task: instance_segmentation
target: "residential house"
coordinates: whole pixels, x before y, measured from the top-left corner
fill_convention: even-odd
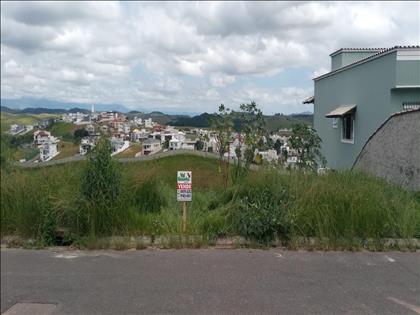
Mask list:
[[[34,145],[37,146],[41,145],[46,142],[50,140],[51,136],[51,133],[48,131],[42,130],[38,130],[34,132],[33,137],[34,141]]]
[[[172,138],[169,142],[169,150],[177,150],[182,149],[182,142],[183,144],[182,140],[180,140],[174,137],[175,138]]]
[[[12,124],[10,127],[10,129],[9,133],[12,135],[16,135],[25,131],[25,126],[16,124]]]
[[[47,141],[41,142],[43,143],[39,145],[40,159],[41,162],[45,162],[50,160],[60,153],[59,152],[57,148],[57,146],[58,140],[54,137],[50,137]]]
[[[314,126],[322,141],[322,152],[327,161],[327,166],[336,169],[346,169],[351,168],[362,148],[373,133],[394,113],[420,107],[420,46],[396,46],[388,49],[380,48],[343,48],[331,53],[331,71],[314,79],[315,98],[306,102],[314,102]]]
[[[135,116],[133,120],[135,124],[139,125],[138,126],[143,124],[143,122],[142,118],[140,118],[136,116]]]
[[[186,138],[182,143],[182,149],[189,150],[195,150],[195,146],[197,141],[197,139],[190,139]]]
[[[269,162],[277,162],[278,160],[278,158],[277,151],[273,149],[269,149],[271,150],[263,151],[258,151],[257,149],[257,153],[260,154],[263,160]]]
[[[87,124],[85,128],[86,130],[89,134],[90,135],[94,135],[95,133],[95,126],[92,124]]]
[[[150,155],[154,154],[158,152],[162,149],[161,142],[162,141],[155,139],[149,138],[142,143],[143,155]]]
[[[95,147],[95,142],[93,137],[83,137],[79,146],[79,151],[80,155],[85,155]]]
[[[135,128],[131,133],[131,141],[135,142],[139,142],[143,140],[148,138],[149,133],[144,129],[139,130],[139,129]]]
[[[39,121],[37,124],[38,128],[40,129],[44,129],[48,128],[48,126],[55,120],[53,119],[46,119]]]
[[[115,155],[124,151],[129,148],[130,143],[128,140],[124,140],[123,138],[114,136],[110,139],[112,151],[111,156]]]
[[[154,125],[154,121],[153,123],[152,118],[147,118],[149,119],[144,119],[144,126],[147,128],[153,128]]]
[[[217,152],[218,144],[216,138],[215,138],[211,136],[208,140],[204,140],[204,146],[203,151],[210,152]]]

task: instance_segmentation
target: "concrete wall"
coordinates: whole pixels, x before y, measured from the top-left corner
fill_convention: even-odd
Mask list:
[[[389,118],[372,136],[366,144],[354,164],[353,169],[362,170],[373,176],[382,177],[391,182],[413,190],[420,190],[420,110],[405,112],[396,114]]]

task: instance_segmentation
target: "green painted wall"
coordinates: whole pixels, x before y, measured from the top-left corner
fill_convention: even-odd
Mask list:
[[[335,70],[341,67],[342,67],[342,54],[338,54],[336,55],[331,57],[331,71]]]
[[[402,110],[402,101],[420,101],[420,88],[395,89],[396,85],[402,85],[401,81],[406,85],[420,85],[420,71],[416,71],[420,66],[420,60],[408,61],[397,61],[395,51],[380,57],[315,81],[314,126],[323,141],[322,151],[326,158],[329,167],[336,169],[350,168],[367,140],[388,117],[394,113]],[[357,105],[354,126],[354,144],[341,142],[341,119],[336,130],[332,126],[332,119],[324,116],[337,107],[352,104]]]
[[[377,53],[378,52],[343,52],[336,55],[331,58],[331,69],[332,71],[350,64],[357,61],[365,58]]]
[[[397,63],[396,81],[396,85],[401,86],[409,86],[419,84],[420,80],[420,62],[416,60],[398,60]]]

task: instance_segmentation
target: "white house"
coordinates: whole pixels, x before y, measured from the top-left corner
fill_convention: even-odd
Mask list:
[[[95,147],[95,142],[93,138],[89,137],[83,137],[79,146],[79,151],[80,155],[85,155],[91,150]]]
[[[25,132],[25,127],[23,125],[13,124],[10,127],[10,131],[8,132],[12,135],[16,135],[23,132],[24,130]]]
[[[87,124],[85,128],[88,133],[90,134],[88,135],[93,135],[95,132],[95,126],[92,124]]]
[[[147,139],[149,134],[145,129],[142,129],[140,130],[136,128],[131,133],[131,141],[136,142],[138,142],[144,139]]]
[[[154,121],[153,123],[152,118],[147,118],[149,119],[144,119],[144,126],[147,128],[153,128],[154,125]]]
[[[136,118],[135,116],[133,120],[134,122],[134,123],[138,125],[142,125],[143,123],[143,122],[142,118],[140,118],[136,116]]]
[[[195,149],[195,145],[197,141],[198,140],[186,139],[185,139],[182,144],[182,149],[190,150],[194,150]]]
[[[208,141],[204,141],[204,146],[203,150],[209,152],[217,152],[217,141],[214,137],[210,137]]]
[[[59,154],[57,147],[57,144],[58,140],[53,137],[51,137],[48,141],[44,141],[39,147],[40,153],[40,160],[41,162],[45,162],[50,160],[54,157]]]
[[[172,150],[177,150],[182,149],[182,141],[176,138],[172,138],[169,142],[169,149]]]
[[[50,139],[51,137],[51,133],[47,131],[43,130],[38,130],[34,132],[34,145],[37,146],[41,145],[46,142],[55,139]],[[52,138],[54,138],[53,136]]]
[[[260,154],[264,161],[271,162],[276,162],[278,159],[277,151],[273,149],[272,149],[265,151],[260,151],[256,153]]]
[[[142,145],[143,149],[143,155],[149,155],[154,154],[158,152],[162,149],[161,145],[161,141],[156,139],[148,138],[150,139],[145,140]]]
[[[113,137],[110,139],[112,151],[111,156],[115,155],[124,151],[128,148],[130,144],[128,140],[125,140],[121,138],[115,137]]]

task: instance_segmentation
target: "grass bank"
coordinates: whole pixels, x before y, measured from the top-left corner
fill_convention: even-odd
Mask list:
[[[176,170],[193,170],[193,200],[188,206],[189,220],[186,234],[208,240],[239,235],[252,242],[265,245],[280,241],[286,244],[295,244],[303,238],[316,238],[322,241],[320,246],[327,248],[352,248],[368,240],[377,240],[389,238],[420,238],[420,195],[389,184],[382,180],[369,177],[361,173],[345,172],[334,172],[321,176],[296,172],[277,171],[272,169],[248,173],[236,183],[231,183],[228,190],[224,191],[216,160],[187,155],[169,157],[156,160],[128,163],[119,165],[122,174],[121,193],[115,207],[98,214],[103,228],[97,237],[120,236],[125,237],[146,235],[152,237],[181,235],[181,206],[176,200]],[[57,230],[63,229],[68,240],[82,243],[89,238],[89,219],[80,192],[80,184],[86,161],[35,169],[15,169],[1,174],[1,235],[16,235],[37,240],[41,243]]]

